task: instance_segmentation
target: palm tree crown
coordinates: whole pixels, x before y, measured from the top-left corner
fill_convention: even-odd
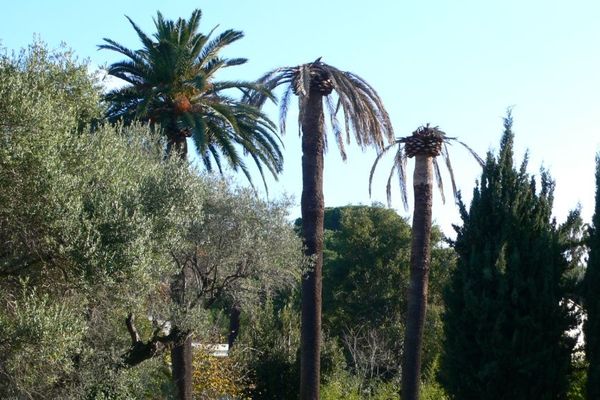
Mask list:
[[[407,159],[413,157],[418,154],[426,154],[431,156],[435,175],[436,183],[442,197],[442,201],[445,202],[445,198],[442,178],[437,157],[441,155],[445,163],[449,173],[454,197],[456,198],[457,192],[454,174],[449,154],[447,145],[453,142],[457,142],[467,149],[479,164],[483,167],[484,163],[483,159],[465,143],[454,137],[449,137],[437,127],[431,127],[427,124],[418,128],[411,136],[398,138],[379,153],[372,166],[369,178],[369,194],[371,194],[372,180],[374,173],[379,162],[392,148],[396,147],[396,153],[394,156],[394,162],[389,174],[386,186],[386,191],[388,206],[391,202],[391,184],[395,171],[397,174],[404,208],[408,210],[407,185],[406,171],[407,165]]]
[[[292,67],[285,67],[274,69],[263,76],[256,81],[270,91],[278,87],[287,85],[280,99],[280,106],[279,123],[281,134],[286,132],[286,121],[291,95],[296,94],[299,99],[299,125],[301,123],[311,91],[321,94],[324,98],[327,111],[329,115],[329,124],[342,157],[346,161],[345,143],[350,144],[352,132],[357,143],[360,147],[375,146],[378,151],[385,147],[384,140],[392,141],[394,136],[392,126],[389,117],[377,92],[362,78],[350,72],[342,71],[328,64],[321,62],[320,57],[314,62]],[[264,104],[268,97],[265,91],[251,91],[244,97],[244,101],[252,105],[260,107]],[[342,109],[344,120],[344,129],[337,118],[337,112]],[[332,98],[331,93],[335,93],[337,98]]]
[[[224,47],[242,38],[243,32],[228,29],[211,39],[214,29],[207,35],[198,32],[201,16],[201,10],[195,10],[189,19],[166,20],[159,11],[155,20],[156,33],[150,38],[132,20],[128,18],[143,45],[140,50],[131,50],[108,38],[99,48],[111,50],[124,55],[127,59],[110,65],[108,73],[127,82],[126,86],[114,90],[105,95],[109,103],[108,118],[113,121],[122,120],[127,123],[137,120],[159,125],[167,138],[167,152],[177,151],[183,159],[187,153],[186,137],[193,137],[200,157],[207,170],[213,170],[213,163],[222,173],[222,158],[236,171],[239,167],[251,183],[249,172],[238,151],[240,146],[244,154],[252,156],[264,182],[263,165],[275,176],[282,170],[282,157],[275,125],[257,108],[235,99],[230,95],[231,89],[238,89],[243,93],[250,90],[256,91],[267,97],[271,94],[256,83],[241,81],[216,81],[215,76],[218,71],[228,67],[244,64],[247,60],[243,58],[223,58],[218,55]]]

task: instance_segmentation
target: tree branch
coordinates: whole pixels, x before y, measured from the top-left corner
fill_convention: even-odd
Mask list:
[[[133,313],[129,313],[127,318],[126,319],[126,323],[127,329],[130,334],[132,341],[132,346],[133,346],[137,345],[135,344],[142,341],[137,330],[134,324],[134,322],[135,318]]]
[[[160,329],[155,330],[150,340],[143,342],[134,324],[134,316],[131,312],[125,320],[127,328],[132,340],[132,346],[121,357],[122,362],[121,366],[126,368],[133,367],[148,359],[152,358],[163,353],[167,347],[175,341],[176,335],[172,332],[165,336],[159,336]]]

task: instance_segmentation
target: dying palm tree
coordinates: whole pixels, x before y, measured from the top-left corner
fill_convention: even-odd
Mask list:
[[[303,187],[301,201],[302,229],[306,255],[314,260],[313,268],[306,273],[302,282],[301,355],[300,399],[319,399],[321,322],[321,295],[324,205],[323,186],[323,155],[327,147],[324,106],[328,109],[329,122],[342,157],[346,160],[345,143],[350,143],[352,135],[360,147],[373,146],[379,150],[384,148],[384,140],[392,141],[393,131],[388,115],[378,94],[368,83],[355,74],[343,71],[321,62],[319,58],[314,62],[292,67],[277,68],[265,75],[257,81],[271,91],[280,85],[285,87],[280,103],[280,130],[284,134],[286,117],[292,93],[299,97],[299,121],[302,139],[302,169]],[[249,104],[260,107],[268,100],[264,93],[254,91],[248,93],[245,99]],[[336,116],[340,108],[343,114],[345,130],[339,123]]]
[[[223,69],[245,63],[247,59],[239,58],[227,59],[219,55],[222,49],[243,37],[242,31],[227,30],[212,38],[214,27],[208,35],[198,32],[202,13],[195,9],[189,19],[166,20],[159,11],[154,21],[156,33],[151,37],[142,31],[132,20],[128,19],[142,43],[142,48],[133,51],[109,38],[98,48],[112,50],[127,58],[108,67],[108,74],[126,81],[127,85],[109,92],[105,97],[109,104],[108,117],[110,121],[121,121],[126,124],[141,121],[160,128],[167,140],[166,154],[176,154],[184,160],[187,156],[187,138],[191,137],[195,143],[199,156],[208,172],[213,170],[213,163],[222,174],[223,160],[235,171],[241,170],[252,185],[250,173],[243,160],[240,152],[251,157],[260,173],[266,188],[263,166],[276,178],[282,169],[282,159],[276,127],[258,108],[238,100],[231,96],[232,91],[238,90],[242,93],[252,90],[266,97],[271,95],[257,83],[241,81],[215,81],[215,75]],[[189,330],[174,326],[170,336],[174,337],[172,349],[173,375],[180,399],[192,399],[192,357],[191,334]],[[174,294],[185,279],[181,274],[174,278]],[[181,304],[177,296],[173,296],[173,302]]]
[[[387,181],[386,189],[388,204],[391,203],[391,183],[395,172],[397,172],[404,207],[408,209],[406,169],[408,158],[415,157],[415,166],[413,178],[414,200],[410,264],[410,280],[408,292],[406,326],[404,341],[404,351],[402,359],[402,385],[401,390],[402,398],[408,400],[419,400],[422,342],[427,301],[428,280],[431,250],[430,245],[432,222],[432,206],[433,178],[434,174],[444,202],[443,184],[437,157],[441,155],[444,160],[450,174],[453,193],[456,200],[457,192],[453,171],[448,151],[447,144],[453,141],[460,143],[471,153],[482,167],[484,161],[468,146],[455,138],[447,137],[445,133],[437,128],[427,125],[419,128],[410,136],[397,139],[378,155],[372,167],[369,179],[369,193],[371,193],[372,180],[377,164],[387,152],[396,147],[393,165]]]
[[[222,174],[223,160],[235,171],[240,169],[252,184],[250,173],[240,154],[240,150],[252,158],[264,181],[263,167],[267,168],[275,178],[282,169],[282,159],[276,127],[260,110],[238,100],[231,96],[232,91],[239,90],[242,94],[249,90],[256,90],[266,96],[270,94],[254,82],[238,81],[218,81],[214,79],[218,72],[229,67],[244,64],[247,60],[243,58],[223,58],[219,54],[224,48],[243,37],[242,31],[226,30],[211,39],[215,27],[206,35],[198,31],[202,14],[200,10],[195,10],[189,19],[166,20],[159,11],[154,22],[156,31],[151,38],[127,17],[142,43],[142,49],[132,50],[108,38],[99,48],[111,50],[125,56],[125,60],[110,64],[108,74],[123,80],[127,85],[113,90],[105,96],[109,104],[108,115],[109,120],[126,122],[141,121],[159,126],[167,139],[167,153],[176,153],[184,159],[187,154],[187,138],[192,137],[205,168],[211,172],[215,166]]]

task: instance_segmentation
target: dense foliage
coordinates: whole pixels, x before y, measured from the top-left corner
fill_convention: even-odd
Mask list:
[[[402,351],[409,267],[411,229],[407,221],[392,210],[379,206],[350,206],[325,210],[325,232],[323,308],[324,330],[344,344],[349,364],[354,372],[364,380],[380,379],[389,380],[399,375],[400,358]],[[453,251],[443,246],[441,233],[436,228],[433,235],[431,286],[428,296],[429,308],[427,318],[425,368],[430,368],[440,351],[442,292],[453,265]]]
[[[574,341],[565,334],[573,323],[565,296],[564,275],[569,266],[559,239],[559,230],[551,219],[553,184],[548,175],[542,171],[540,191],[536,190],[536,181],[526,173],[526,160],[517,171],[513,166],[513,144],[512,121],[510,115],[505,119],[505,128],[498,157],[489,154],[479,183],[475,189],[469,210],[461,203],[463,226],[458,228],[455,246],[458,256],[457,268],[451,279],[451,286],[446,297],[446,311],[444,319],[444,350],[441,367],[441,379],[452,398],[519,399],[547,399],[566,398],[571,352]]]
[[[3,57],[1,69],[1,104],[3,124],[0,148],[0,179],[3,189],[0,194],[0,238],[3,250],[0,256],[2,295],[0,315],[2,322],[2,395],[28,395],[34,397],[83,397],[82,392],[93,392],[95,383],[114,375],[120,348],[127,348],[127,334],[122,320],[127,310],[144,309],[156,288],[154,281],[171,268],[167,250],[180,240],[184,216],[174,210],[174,205],[183,203],[182,210],[197,208],[196,188],[186,183],[188,172],[170,163],[156,162],[157,153],[151,151],[150,138],[127,139],[119,128],[100,126],[91,134],[85,126],[100,113],[99,92],[95,81],[88,76],[86,65],[79,63],[65,50],[50,52],[39,42],[16,57]],[[119,379],[114,378],[114,387],[119,385]]]
[[[287,201],[265,203],[248,190],[234,189],[228,183],[200,175],[178,160],[164,159],[161,143],[142,126],[119,127],[97,124],[93,130],[88,126],[101,111],[96,81],[87,74],[87,65],[76,62],[67,51],[51,52],[38,42],[16,57],[4,57],[0,66],[2,125],[0,140],[0,239],[3,247],[0,256],[0,383],[0,397],[21,396],[36,398],[147,398],[150,393],[169,395],[169,372],[160,356],[170,337],[169,327],[175,323],[195,333],[198,341],[208,338],[212,328],[218,329],[221,303],[231,296],[243,303],[252,303],[282,286],[296,284],[301,262],[300,242],[286,218]],[[173,279],[188,279],[185,290],[176,296],[171,293]],[[139,350],[155,345],[145,357],[139,356]],[[26,120],[21,117],[24,108],[34,110]]]
[[[596,188],[595,209],[592,224],[590,228],[588,243],[589,247],[589,257],[584,282],[584,298],[585,310],[587,314],[587,320],[584,325],[586,353],[589,364],[586,390],[588,399],[591,399],[600,397],[600,296],[598,296],[600,285],[600,155],[596,160]]]

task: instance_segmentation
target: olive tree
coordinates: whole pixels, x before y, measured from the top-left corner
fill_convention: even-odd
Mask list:
[[[0,58],[0,230],[0,397],[49,398],[146,398],[167,386],[170,374],[159,354],[174,336],[168,325],[182,327],[192,336],[206,327],[219,302],[231,297],[248,302],[296,279],[301,259],[300,244],[285,216],[287,201],[265,202],[227,182],[203,176],[179,161],[163,158],[163,144],[142,125],[124,127],[98,124],[95,119],[102,111],[98,84],[87,72],[87,64],[78,62],[67,50],[51,51],[38,42],[22,53]],[[172,297],[171,284],[178,279],[186,281],[185,290]]]

